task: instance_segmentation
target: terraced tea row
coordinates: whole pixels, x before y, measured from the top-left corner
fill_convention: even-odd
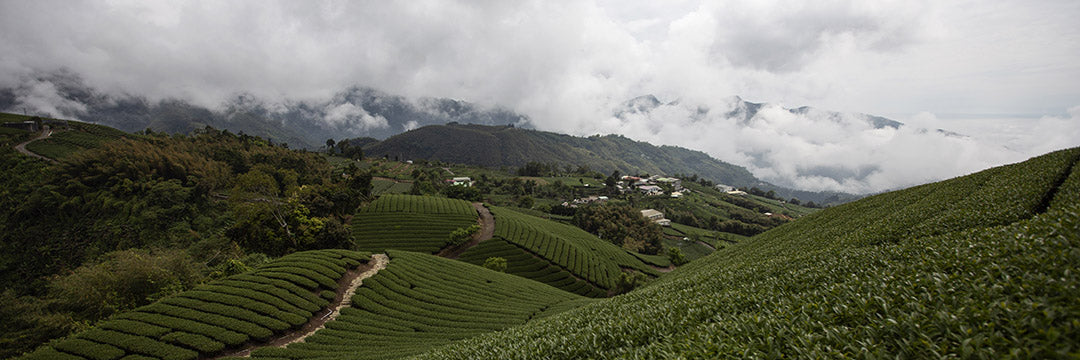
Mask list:
[[[623,269],[630,269],[654,275],[659,275],[655,270],[624,250],[575,227],[526,215],[505,208],[492,208],[496,218],[495,236],[532,253],[539,257],[604,290],[614,289]],[[468,255],[474,259],[478,256]],[[566,287],[561,288],[572,291]]]
[[[363,251],[380,252],[390,249],[396,249],[428,253],[436,253],[450,244],[450,234],[455,230],[477,224],[478,213],[469,202],[454,199],[407,195],[384,195],[359,211],[350,223],[356,248]]]
[[[441,214],[387,213],[365,213],[353,218],[351,225],[357,250],[376,252],[382,252],[388,249],[395,249],[428,253],[435,253],[449,244],[449,234],[458,228],[466,228],[477,223],[475,215]]]
[[[364,213],[392,213],[401,212],[410,213],[443,214],[471,215],[475,217],[476,212],[470,203],[461,200],[446,198],[426,196],[406,195],[383,195],[359,212]]]
[[[381,359],[411,355],[458,340],[523,324],[539,316],[547,316],[547,312],[568,310],[589,302],[581,297],[535,282],[456,261],[419,253],[391,250],[389,254],[391,259],[387,267],[366,280],[353,298],[353,307],[343,309],[337,319],[326,324],[326,328],[308,337],[301,343],[292,344],[284,348],[264,348],[251,352],[254,359]]]
[[[420,359],[528,358],[540,353],[554,357],[603,358],[1071,358],[1080,350],[1079,308],[1080,276],[1075,267],[1080,255],[1080,167],[1074,166],[1080,149],[1073,149],[961,178],[880,195],[819,212],[724,249],[678,269],[631,293],[507,331],[485,335],[425,353]],[[1044,213],[1041,204],[1052,204]]]
[[[252,272],[228,277],[113,317],[88,330],[40,349],[28,355],[25,359],[86,359],[101,360],[124,359],[166,359],[175,360],[194,359],[251,342],[259,342],[301,326],[327,305],[334,295],[328,291],[338,288],[337,282],[349,270],[368,260],[368,254],[342,250],[319,250],[292,254],[268,263]]]
[[[479,244],[463,254],[458,260],[482,266],[488,257],[500,257],[507,260],[506,273],[515,275],[534,280],[580,295],[592,297],[601,297],[606,296],[606,291],[576,277],[564,269],[546,260],[536,256],[530,252],[512,243],[507,242],[499,237]]]

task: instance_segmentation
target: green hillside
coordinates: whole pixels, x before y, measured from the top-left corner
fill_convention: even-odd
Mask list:
[[[52,159],[63,159],[77,152],[98,147],[104,143],[124,137],[135,137],[135,136],[106,126],[72,121],[68,121],[65,126],[58,127],[54,125],[52,135],[48,138],[33,142],[27,145],[28,150]]]
[[[635,271],[653,275],[660,275],[656,271],[623,249],[575,227],[527,215],[506,208],[492,207],[496,222],[495,238],[470,249],[461,255],[461,260],[481,265],[487,257],[494,256],[505,257],[508,261],[508,273],[543,282],[567,291],[589,296],[604,296],[615,289],[623,271]]]
[[[380,252],[390,249],[414,251],[428,253],[436,253],[448,245],[450,233],[457,229],[477,224],[477,211],[466,201],[445,198],[409,195],[384,195],[359,211],[350,223],[356,248],[360,250]]]
[[[605,172],[619,170],[625,173],[647,172],[656,174],[695,173],[730,184],[755,185],[759,182],[745,169],[713,159],[704,153],[671,146],[657,146],[614,135],[583,138],[554,133],[501,126],[463,125],[433,125],[400,134],[366,147],[364,152],[371,156],[387,156],[414,159],[422,159],[496,167],[505,166],[518,167],[530,162],[554,163],[568,165],[586,165],[593,169]]]
[[[391,250],[388,266],[365,281],[354,297],[352,307],[342,311],[342,315],[302,342],[283,348],[262,348],[251,353],[253,359],[387,359],[416,354],[452,342],[524,324],[538,318],[586,304],[589,300],[542,284],[456,261],[423,254]]]
[[[859,357],[942,358],[1069,358],[1080,352],[1080,306],[1080,275],[1075,270],[1080,257],[1080,169],[1076,165],[1080,149],[1069,149],[967,176],[876,196],[819,212],[729,247],[679,269],[637,291],[520,327],[471,339],[432,351],[419,358],[532,358],[541,353],[548,358],[676,357],[697,358]]]
[[[275,335],[297,329],[330,303],[327,299],[319,296],[321,291],[338,289],[338,281],[347,271],[368,260],[368,254],[337,250],[319,250],[292,254],[271,262],[250,273],[231,276],[126,312],[118,314],[88,330],[49,344],[28,355],[23,359],[84,359],[103,360],[124,358],[194,359],[220,353],[224,350],[237,348],[250,341],[257,342],[268,340]]]
[[[548,163],[572,166],[585,166],[607,174],[617,170],[623,173],[676,174],[696,174],[710,180],[736,186],[755,186],[775,190],[786,198],[795,197],[824,204],[849,200],[853,196],[836,193],[816,193],[784,189],[763,183],[744,168],[717,160],[702,152],[671,146],[658,146],[617,135],[579,137],[543,131],[521,129],[510,126],[494,126],[449,124],[427,126],[390,137],[383,141],[366,145],[364,151],[367,156],[386,157],[397,159],[420,159],[494,167],[521,167],[530,162]]]

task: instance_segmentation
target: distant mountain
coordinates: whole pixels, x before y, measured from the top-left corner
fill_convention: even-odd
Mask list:
[[[382,139],[420,126],[458,122],[497,125],[512,124],[521,125],[527,122],[526,117],[501,108],[484,108],[464,101],[441,98],[410,99],[363,87],[352,87],[339,92],[329,99],[318,101],[288,101],[282,104],[267,103],[251,95],[240,94],[226,101],[220,110],[213,110],[181,100],[169,99],[154,102],[137,95],[110,95],[86,85],[79,75],[65,71],[42,74],[14,87],[0,88],[0,110],[15,113],[30,111],[31,116],[44,111],[50,115],[106,125],[130,132],[152,129],[169,133],[187,133],[206,126],[265,137],[299,148],[319,148],[328,139],[370,137]]]
[[[672,146],[658,146],[617,135],[579,137],[549,132],[517,128],[512,126],[489,126],[470,124],[447,124],[421,127],[365,146],[366,156],[385,156],[402,160],[421,159],[495,167],[520,167],[529,162],[538,162],[574,166],[583,165],[606,174],[618,170],[623,173],[675,174],[698,175],[712,181],[735,186],[758,187],[764,190],[774,190],[781,196],[822,203],[837,203],[853,199],[850,194],[805,192],[782,188],[760,181],[744,168],[715,159],[703,152]]]
[[[793,114],[804,115],[817,119],[824,119],[835,122],[854,121],[862,121],[877,129],[886,127],[897,128],[905,125],[900,122],[878,116],[859,113],[844,113],[818,109],[806,105],[798,108],[784,109]],[[666,103],[662,102],[653,95],[644,95],[624,102],[621,107],[612,112],[615,117],[622,118],[632,114],[646,115],[659,108],[670,106],[683,106],[678,100]],[[724,117],[736,119],[740,124],[746,125],[753,121],[758,113],[766,104],[746,101],[736,95],[729,100],[730,108],[724,113]],[[697,106],[698,116],[702,116],[713,110],[702,106]]]

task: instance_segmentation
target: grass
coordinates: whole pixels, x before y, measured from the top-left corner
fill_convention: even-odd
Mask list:
[[[418,358],[529,358],[540,354],[552,358],[781,358],[1069,358],[1080,352],[1080,309],[1074,300],[1080,296],[1080,275],[1074,268],[1080,261],[1080,168],[1075,167],[1080,149],[1072,149],[959,178],[880,195],[821,211],[697,260],[633,292],[503,332],[481,336],[432,351]]]

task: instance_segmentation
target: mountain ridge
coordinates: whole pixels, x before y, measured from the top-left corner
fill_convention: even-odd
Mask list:
[[[718,160],[703,152],[670,145],[659,146],[614,134],[582,137],[510,126],[493,126],[453,123],[445,125],[431,125],[412,130],[365,146],[365,153],[369,156],[395,158],[401,160],[433,160],[491,167],[521,167],[530,162],[550,163],[562,166],[586,166],[607,175],[616,170],[624,174],[693,175],[716,182],[737,187],[758,187],[765,191],[773,190],[782,197],[827,204],[851,200],[854,195],[831,192],[811,192],[784,188],[759,180],[745,168]]]

